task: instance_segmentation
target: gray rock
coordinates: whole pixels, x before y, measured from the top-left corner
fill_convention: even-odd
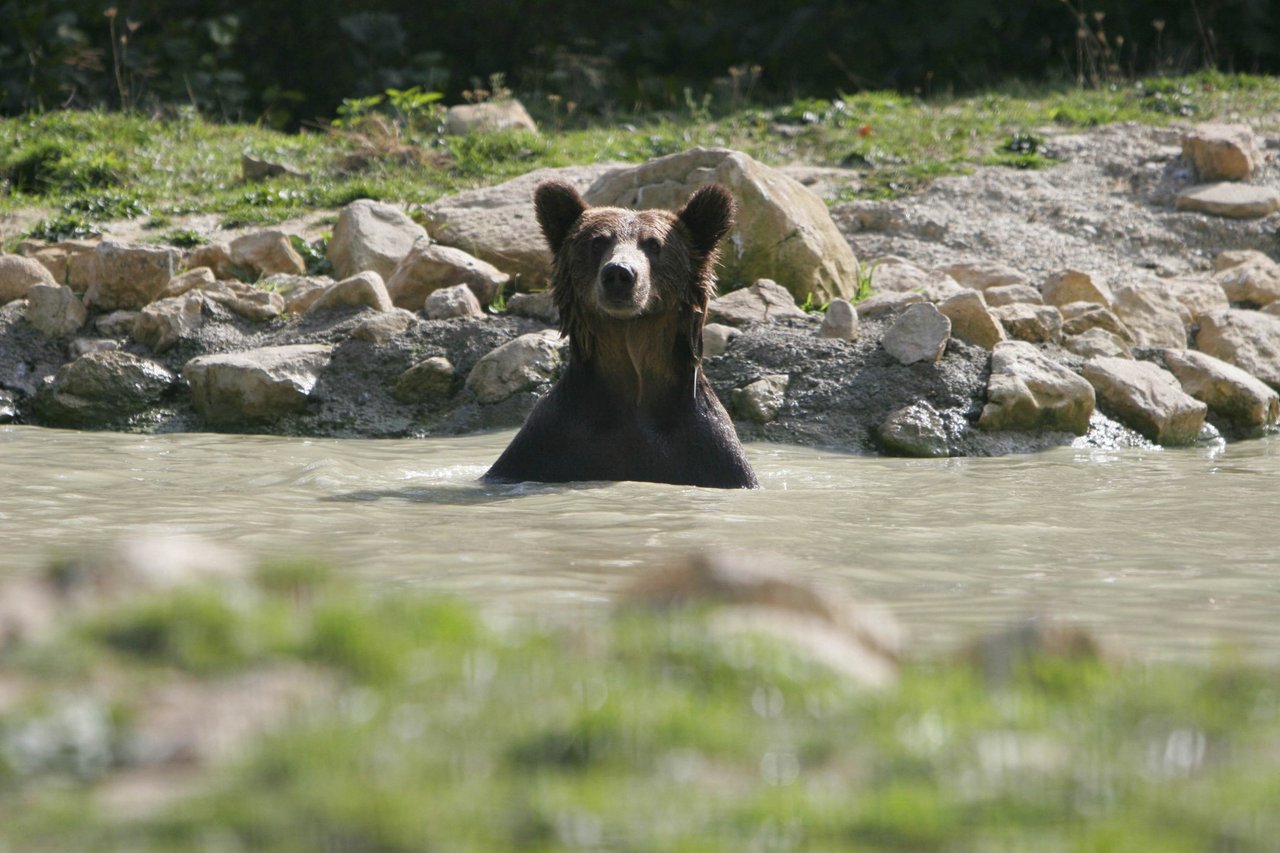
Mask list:
[[[1197,174],[1202,181],[1246,181],[1250,179],[1260,159],[1253,131],[1247,124],[1200,124],[1185,133],[1182,139],[1182,152],[1194,165]]]
[[[520,336],[483,356],[470,371],[465,384],[481,403],[491,404],[500,402],[518,393],[529,391],[548,384],[558,375],[563,365],[568,342],[553,331],[547,330]]]
[[[394,308],[390,311],[379,313],[360,322],[351,332],[351,337],[379,345],[384,344],[416,325],[418,319],[414,313],[403,309]]]
[[[301,275],[306,272],[306,263],[294,248],[288,235],[278,230],[267,230],[243,235],[231,240],[229,247],[231,261],[235,266],[252,271],[261,277],[278,274],[291,275]]]
[[[1128,343],[1118,335],[1101,327],[1091,327],[1077,334],[1064,335],[1061,345],[1068,351],[1087,359],[1099,356],[1122,358],[1132,358],[1133,356]]]
[[[520,130],[537,133],[537,126],[521,102],[513,98],[503,98],[474,104],[462,104],[449,107],[446,114],[443,131],[447,135],[466,135],[504,131]]]
[[[1280,265],[1258,252],[1256,257],[1252,257],[1243,262],[1215,273],[1212,280],[1220,287],[1228,300],[1233,303],[1249,303],[1259,306],[1265,306],[1280,299]]]
[[[130,335],[134,341],[150,348],[153,352],[160,353],[170,349],[181,339],[192,336],[204,322],[204,298],[199,291],[181,296],[159,300],[147,306],[133,318],[130,328]]]
[[[173,387],[177,378],[165,367],[153,361],[122,351],[102,351],[85,354],[61,368],[51,383],[37,395],[36,412],[47,424],[78,427],[109,425],[120,422],[147,409]]]
[[[909,457],[930,458],[940,458],[949,456],[947,432],[942,418],[928,401],[922,401],[892,411],[878,430],[879,439],[886,449],[895,454]]]
[[[366,199],[362,199],[350,203],[341,210],[327,249],[327,258],[332,263],[338,279],[346,279],[365,271],[377,272],[384,281],[390,277],[398,264],[416,244],[429,242],[426,230],[401,210],[390,205]]]
[[[307,315],[350,307],[367,307],[379,312],[391,312],[394,306],[381,276],[375,271],[364,271],[331,285],[312,302],[306,310]]]
[[[69,287],[61,285],[36,284],[27,293],[28,304],[26,315],[27,321],[46,335],[53,338],[61,338],[72,334],[81,328],[87,320],[87,312],[82,302]]]
[[[951,321],[931,303],[919,303],[908,306],[899,317],[886,331],[881,340],[883,348],[902,364],[907,365],[922,361],[935,363],[941,359],[951,335]]]
[[[954,263],[940,267],[939,270],[949,275],[962,286],[984,291],[989,288],[1010,285],[1031,285],[1030,278],[1018,270],[1004,264],[986,261]]]
[[[790,292],[772,280],[762,278],[748,287],[733,291],[710,302],[708,313],[708,321],[739,327],[757,323],[766,323],[785,318],[807,319],[808,315],[797,306]]]
[[[278,419],[282,416],[303,411],[316,386],[320,375],[329,362],[333,348],[329,345],[304,344],[255,349],[242,352],[201,356],[188,361],[182,371],[190,384],[195,408],[210,424],[231,426]]]
[[[1045,303],[1056,306],[1061,306],[1071,303],[1080,302],[1097,303],[1109,309],[1113,303],[1114,298],[1108,285],[1095,275],[1087,272],[1075,269],[1065,269],[1050,275],[1041,286],[1041,293]]]
[[[1237,219],[1254,219],[1267,216],[1280,209],[1280,193],[1273,188],[1227,182],[1193,186],[1179,193],[1175,199],[1175,209],[1184,210]]]
[[[402,402],[410,404],[438,400],[449,396],[455,381],[456,373],[454,366],[446,357],[436,356],[427,359],[409,368],[397,377],[393,391],[393,396]]]
[[[925,301],[924,295],[917,293],[878,293],[871,296],[855,305],[860,319],[877,319],[902,313],[909,305],[920,303]]]
[[[741,333],[738,329],[717,323],[709,323],[704,327],[703,342],[703,353],[705,357],[715,357],[723,355],[727,350],[734,338],[738,337]]]
[[[763,377],[742,387],[733,390],[731,399],[735,410],[744,417],[758,424],[768,423],[776,419],[785,401],[786,393],[790,383],[790,377],[785,374],[771,374]]]
[[[975,289],[969,289],[956,294],[938,305],[938,310],[951,321],[953,336],[971,344],[990,350],[998,343],[1006,339],[1002,325],[988,308],[982,291]]]
[[[423,310],[429,320],[438,320],[468,318],[481,319],[485,317],[484,311],[470,287],[464,284],[434,290],[426,299]]]
[[[1007,335],[1012,338],[1033,343],[1042,343],[1057,342],[1062,336],[1063,318],[1058,309],[1052,306],[1023,303],[1014,303],[995,307],[990,310],[1000,322]]]
[[[856,340],[858,333],[858,316],[852,304],[847,300],[837,297],[829,303],[819,330],[820,337],[851,341]]]
[[[1095,407],[1095,393],[1091,384],[1067,368],[1052,360],[1033,345],[1023,341],[1006,341],[996,345],[992,356],[991,371],[987,391],[987,400],[979,419],[979,427],[986,430],[1060,430],[1082,435],[1088,432],[1090,419]]]
[[[1164,350],[1163,355],[1164,363],[1181,384],[1184,391],[1207,405],[1212,414],[1228,424],[1236,431],[1246,434],[1255,434],[1276,424],[1280,414],[1280,395],[1257,378],[1234,366],[1204,353],[1191,350]]]
[[[1114,286],[1114,312],[1133,335],[1136,345],[1151,348],[1184,348],[1188,342],[1186,325],[1189,320],[1189,313],[1182,305],[1160,282],[1152,280],[1139,283],[1125,283]]]
[[[1173,375],[1156,364],[1124,359],[1097,357],[1084,364],[1083,375],[1093,385],[1101,408],[1150,440],[1161,445],[1183,445],[1193,443],[1199,436],[1207,411],[1206,405],[1187,394]]]
[[[470,288],[481,306],[488,305],[511,277],[490,264],[454,247],[432,244],[415,246],[399,263],[387,281],[387,291],[395,306],[412,310],[420,310],[428,296],[440,289],[464,284]]]
[[[26,296],[31,287],[38,284],[55,285],[59,283],[44,265],[34,259],[17,255],[0,255],[0,305]]]
[[[535,319],[553,326],[558,326],[560,322],[560,315],[554,300],[554,295],[549,289],[532,293],[515,293],[506,301],[506,312],[514,316]]]
[[[720,245],[719,279],[731,285],[766,278],[776,280],[794,296],[793,301],[802,302],[811,294],[818,304],[837,296],[851,297],[858,284],[858,263],[849,245],[832,220],[825,204],[817,195],[793,179],[734,150],[696,148],[604,174],[585,194],[590,204],[634,208],[678,208],[699,186],[717,182],[732,191],[738,210],[732,227]]]
[[[137,310],[161,297],[173,275],[181,256],[176,249],[125,244],[107,240],[99,244],[96,250],[98,279],[87,289],[85,303],[96,312],[119,310]]]
[[[141,312],[120,310],[96,317],[93,321],[94,328],[103,336],[115,338],[126,338],[131,336],[134,325]]]
[[[113,339],[95,338],[75,338],[68,344],[68,351],[73,360],[89,353],[120,350],[121,346],[119,341]]]
[[[1280,390],[1280,317],[1255,311],[1230,309],[1202,316],[1195,343],[1197,349],[1239,368],[1261,380],[1274,389]]]
[[[987,304],[991,309],[1015,304],[1044,305],[1044,300],[1040,292],[1034,287],[1028,284],[1013,284],[990,287],[982,291]]]

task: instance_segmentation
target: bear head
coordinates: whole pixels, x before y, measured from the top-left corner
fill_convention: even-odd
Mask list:
[[[564,331],[577,349],[589,352],[591,339],[610,321],[627,321],[661,314],[680,313],[695,317],[698,342],[706,307],[715,292],[714,267],[718,244],[733,223],[734,203],[730,192],[715,183],[698,188],[679,211],[591,207],[572,186],[559,180],[541,183],[535,192],[535,210],[541,228],[554,257],[552,287]]]

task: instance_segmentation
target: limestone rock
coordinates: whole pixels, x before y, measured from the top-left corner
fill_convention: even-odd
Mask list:
[[[553,178],[567,182],[583,193],[594,180],[614,166],[604,164],[553,169],[539,169],[499,185],[469,191],[443,198],[425,207],[421,211],[435,242],[460,249],[517,278],[519,290],[531,290],[545,287],[550,279],[551,256],[535,217],[533,199],[536,185]]]
[[[988,430],[1060,430],[1082,435],[1088,432],[1090,419],[1095,407],[1095,393],[1091,384],[1067,368],[1052,360],[1033,345],[1023,341],[1006,341],[996,345],[992,357],[991,375],[988,383],[987,400],[979,419],[980,428]]]
[[[910,305],[926,301],[924,296],[918,293],[878,293],[871,296],[855,305],[860,319],[877,319],[901,313]]]
[[[55,244],[67,250],[65,283],[79,295],[83,296],[91,285],[100,277],[100,265],[97,250],[100,240],[69,240]]]
[[[1220,287],[1229,301],[1233,303],[1249,303],[1259,306],[1264,306],[1280,299],[1280,265],[1258,252],[1261,257],[1251,257],[1243,263],[1235,265],[1214,274],[1213,281]]]
[[[994,262],[979,261],[948,264],[938,269],[951,276],[956,282],[965,287],[984,291],[989,288],[1010,285],[1031,285],[1031,280],[1023,273],[1009,266]]]
[[[949,275],[940,271],[927,271],[915,265],[900,259],[892,258],[875,263],[871,275],[873,290],[880,292],[905,293],[920,293],[926,301],[939,302],[962,291],[961,286]]]
[[[1253,434],[1275,425],[1280,417],[1280,395],[1257,378],[1234,366],[1204,353],[1191,350],[1164,350],[1163,357],[1165,365],[1181,384],[1184,391],[1207,405],[1212,414],[1228,423],[1233,428],[1246,434]]]
[[[436,290],[457,285],[466,285],[471,289],[481,306],[488,305],[511,277],[492,265],[456,248],[435,244],[417,245],[401,260],[387,281],[387,290],[395,306],[412,310],[420,310],[428,296]]]
[[[56,245],[51,245],[40,247],[25,253],[25,256],[37,261],[48,270],[56,283],[66,283],[68,275],[68,264],[69,254],[67,250]]]
[[[347,205],[341,211],[328,246],[327,255],[339,279],[346,279],[365,271],[377,272],[385,282],[392,274],[397,264],[419,243],[429,241],[426,231],[401,210],[390,205],[362,198]]]
[[[738,329],[717,323],[709,323],[704,327],[703,340],[703,357],[716,357],[724,354],[733,340],[741,334]]]
[[[1156,348],[1185,348],[1187,340],[1186,324],[1189,320],[1189,313],[1178,300],[1156,281],[1137,283],[1123,283],[1114,287],[1114,312],[1131,332],[1137,346]]]
[[[1218,272],[1252,261],[1266,262],[1271,260],[1270,256],[1263,252],[1256,250],[1244,249],[1246,250],[1229,250],[1218,253],[1214,259],[1214,271]]]
[[[1101,327],[1091,327],[1078,334],[1065,335],[1060,345],[1068,351],[1087,359],[1099,356],[1122,358],[1132,358],[1133,356],[1128,343],[1118,335]]]
[[[820,337],[851,341],[857,339],[858,329],[858,316],[852,304],[847,300],[837,297],[830,302],[825,313],[819,331]]]
[[[41,390],[37,398],[36,408],[39,415],[47,424],[68,426],[97,426],[122,420],[143,411],[161,398],[176,383],[176,377],[165,367],[153,361],[122,351],[103,351],[85,354],[60,369],[49,386]]]
[[[1063,318],[1063,333],[1067,335],[1080,335],[1093,328],[1103,329],[1124,342],[1126,346],[1133,345],[1136,341],[1132,333],[1117,316],[1099,303],[1082,301],[1064,304],[1058,308]]]
[[[69,287],[62,285],[36,284],[27,292],[28,305],[25,317],[28,322],[49,337],[60,338],[72,334],[83,326],[87,319],[87,312],[82,302]]]
[[[481,403],[490,404],[500,402],[518,393],[531,390],[551,382],[561,370],[568,342],[552,330],[522,335],[484,355],[472,369],[465,383]]]
[[[1003,327],[988,308],[982,291],[975,289],[967,289],[949,298],[937,306],[939,311],[951,321],[951,335],[968,343],[990,350],[998,343],[1006,339]]]
[[[485,316],[483,309],[470,287],[464,284],[461,284],[433,291],[425,300],[424,312],[429,320],[443,320],[459,318],[481,318]]]
[[[931,303],[919,303],[908,306],[900,316],[886,331],[881,342],[886,351],[904,365],[923,361],[933,363],[941,359],[951,335],[951,321]]]
[[[178,341],[193,334],[203,323],[204,298],[198,291],[181,296],[159,300],[145,307],[133,320],[130,334],[134,341],[150,348],[153,352],[160,353],[172,348]]]
[[[195,408],[210,424],[229,426],[271,420],[303,410],[331,356],[333,346],[316,344],[302,344],[255,349],[242,352],[200,356],[187,362],[182,372],[190,384]]]
[[[390,311],[378,313],[362,321],[351,331],[351,337],[377,344],[384,344],[406,331],[417,323],[417,318],[414,313],[403,309],[394,308]]]
[[[1200,124],[1185,133],[1182,139],[1182,154],[1191,160],[1200,179],[1205,182],[1220,181],[1246,181],[1250,179],[1259,161],[1259,154],[1253,131],[1247,124]]]
[[[757,323],[771,322],[784,318],[808,318],[807,314],[797,306],[791,293],[770,279],[760,279],[748,287],[733,291],[711,301],[708,311],[708,319],[712,322],[739,327]]]
[[[1207,410],[1206,405],[1187,394],[1172,374],[1153,363],[1105,357],[1098,357],[1086,362],[1082,374],[1094,387],[1100,407],[1153,442],[1163,445],[1182,445],[1194,442],[1199,436]]]
[[[1056,306],[1077,302],[1097,303],[1109,309],[1113,303],[1113,296],[1107,284],[1093,274],[1075,269],[1066,269],[1050,275],[1041,286],[1041,293],[1045,303]]]
[[[456,371],[451,362],[443,356],[436,356],[427,359],[409,368],[397,377],[392,395],[398,400],[405,403],[427,402],[448,397],[455,381]]]
[[[215,278],[220,279],[229,279],[236,278],[237,271],[231,257],[230,245],[225,242],[218,241],[195,247],[188,258],[188,267],[192,269],[200,267],[207,267],[213,271]]]
[[[1057,342],[1062,336],[1063,318],[1058,309],[1052,306],[1023,303],[1014,303],[991,308],[992,313],[999,320],[1007,335],[1012,338],[1033,343]]]
[[[892,411],[878,429],[880,442],[890,451],[901,456],[924,458],[940,458],[949,456],[948,438],[944,422],[938,412],[925,400]],[[980,291],[971,292],[980,295]]]
[[[54,285],[58,283],[48,269],[37,260],[19,255],[0,255],[0,305],[26,296],[31,287],[38,284]]]
[[[1228,299],[1221,285],[1212,279],[1196,278],[1175,278],[1163,280],[1167,290],[1187,312],[1190,322],[1198,323],[1204,314],[1225,310],[1230,307]]]
[[[506,301],[506,314],[534,319],[557,327],[560,322],[560,315],[554,300],[553,294],[549,289],[532,293],[515,293]]]
[[[284,311],[291,314],[303,314],[335,283],[329,277],[317,277],[277,275],[264,278],[258,282],[258,288],[280,294],[284,302]]]
[[[1239,368],[1261,380],[1274,389],[1280,390],[1280,317],[1254,311],[1230,309],[1202,316],[1195,344],[1197,349]]]
[[[463,104],[449,107],[445,116],[444,131],[445,135],[465,135],[487,132],[520,130],[537,133],[537,126],[521,102],[511,97],[472,104]]]
[[[87,290],[84,301],[96,312],[109,311],[120,309],[137,310],[160,298],[173,275],[181,255],[174,249],[118,243],[114,241],[104,241],[96,248],[98,278]]]
[[[192,290],[203,289],[212,285],[216,282],[216,277],[212,269],[206,266],[199,266],[188,270],[172,278],[161,295],[165,298],[180,296]]]
[[[1245,219],[1261,218],[1280,210],[1280,192],[1268,187],[1225,182],[1221,183],[1197,185],[1179,192],[1175,199],[1175,208],[1230,218]]]
[[[994,308],[1017,304],[1043,305],[1045,300],[1037,289],[1028,284],[1011,284],[991,287],[982,291],[987,305]]]
[[[381,276],[375,271],[365,271],[331,285],[312,302],[306,310],[307,315],[349,307],[367,307],[379,312],[388,312],[394,310],[394,306]]]
[[[93,325],[99,334],[107,337],[118,338],[126,338],[131,336],[134,325],[141,312],[120,310],[96,317],[93,321]]]
[[[736,411],[745,418],[760,424],[764,424],[775,420],[785,401],[785,395],[790,383],[790,377],[786,374],[770,374],[732,391],[732,402]]]
[[[594,183],[585,196],[591,204],[638,208],[676,208],[683,204],[694,190],[707,183],[718,183],[731,190],[738,207],[733,227],[721,243],[719,270],[721,281],[732,284],[769,278],[777,281],[801,303],[812,293],[815,302],[827,302],[835,296],[850,298],[858,285],[858,266],[856,258],[819,197],[798,182],[738,151],[697,148],[608,173]]]
[[[267,230],[243,235],[232,240],[229,246],[231,261],[235,266],[250,270],[260,276],[280,274],[291,275],[300,275],[306,272],[305,261],[293,246],[288,234],[277,230]]]

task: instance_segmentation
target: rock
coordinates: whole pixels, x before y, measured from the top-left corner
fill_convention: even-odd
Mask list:
[[[399,401],[410,404],[437,400],[450,395],[456,376],[455,367],[446,357],[436,356],[427,359],[409,368],[397,377],[392,395]]]
[[[94,338],[75,338],[68,346],[68,351],[73,360],[85,354],[96,352],[115,351],[120,349],[120,342],[112,339]]]
[[[163,293],[164,298],[180,296],[192,290],[204,289],[215,284],[216,278],[212,268],[205,266],[200,266],[188,270],[171,279]]]
[[[519,130],[537,133],[537,126],[521,102],[511,97],[474,104],[463,104],[450,107],[446,113],[443,131],[447,135],[468,135],[476,133]]]
[[[1060,345],[1068,351],[1087,359],[1099,356],[1122,358],[1132,358],[1133,356],[1128,343],[1118,335],[1101,327],[1091,327],[1080,333],[1065,335]]]
[[[121,309],[138,310],[159,298],[173,276],[181,255],[175,249],[125,244],[107,240],[98,245],[96,252],[99,278],[87,289],[85,303],[97,313]]]
[[[858,261],[819,197],[798,182],[738,151],[696,148],[602,175],[587,192],[586,198],[591,204],[638,208],[678,208],[701,185],[716,182],[731,190],[738,207],[733,226],[720,245],[720,280],[730,285],[765,278],[776,280],[801,303],[811,294],[818,304],[837,296],[850,298],[858,284]]]
[[[908,306],[899,317],[886,331],[880,342],[885,350],[902,364],[907,365],[922,361],[935,363],[941,359],[951,335],[951,321],[931,303],[919,303]]]
[[[134,325],[141,312],[119,310],[95,318],[93,324],[99,334],[114,338],[126,338],[131,336]]]
[[[790,377],[785,374],[771,374],[763,377],[744,386],[733,390],[731,399],[735,410],[742,416],[756,423],[765,424],[775,420],[785,401],[785,395],[790,383]]]
[[[379,312],[390,312],[395,308],[381,276],[375,271],[364,271],[331,285],[312,302],[306,310],[307,315],[349,307],[367,307]]]
[[[1028,276],[1013,268],[1003,264],[985,261],[955,263],[939,267],[940,271],[952,277],[956,282],[965,287],[984,291],[988,288],[1009,285],[1032,285]]]
[[[211,269],[216,279],[230,279],[238,277],[238,272],[231,258],[231,250],[229,244],[225,242],[218,241],[195,247],[188,258],[188,267],[192,269],[200,267],[207,267]]]
[[[469,286],[462,284],[433,291],[425,300],[424,311],[429,320],[443,320],[459,318],[484,318],[485,314],[479,302]]]
[[[851,303],[847,300],[837,297],[830,302],[825,313],[819,331],[820,337],[851,341],[857,339],[858,329],[858,316]]]
[[[482,306],[488,305],[511,278],[492,265],[456,248],[433,244],[420,244],[412,249],[399,263],[387,281],[387,290],[395,306],[412,310],[420,310],[428,296],[436,290],[457,285],[467,285]]]
[[[15,401],[11,393],[5,390],[0,389],[0,424],[5,424],[13,422],[17,417],[18,413]],[[4,635],[5,631],[0,631],[0,636]]]
[[[352,330],[351,337],[377,344],[384,344],[416,325],[417,319],[414,313],[403,309],[394,308],[390,311],[379,313],[362,321]]]
[[[1204,353],[1191,350],[1165,350],[1162,355],[1167,368],[1177,378],[1185,392],[1206,404],[1212,414],[1243,434],[1255,434],[1267,428],[1275,426],[1280,416],[1280,395],[1260,380],[1239,368]]]
[[[331,345],[302,344],[255,349],[242,352],[200,356],[187,362],[182,371],[191,386],[193,402],[197,412],[211,424],[230,425],[273,420],[285,415],[303,411],[317,384],[320,374],[328,363],[333,349]]]
[[[278,177],[292,177],[306,179],[308,175],[287,164],[272,162],[252,156],[246,153],[242,153],[241,161],[242,179],[245,183],[254,183],[266,181]]]
[[[708,357],[716,357],[724,354],[732,341],[742,333],[737,329],[730,326],[714,323],[709,323],[704,327],[703,340],[703,356]]]
[[[1033,343],[1042,343],[1057,342],[1062,336],[1063,318],[1058,309],[1052,306],[1023,303],[1013,303],[991,308],[992,313],[1000,322],[1007,335],[1012,338]]]
[[[928,271],[908,262],[894,258],[879,261],[873,265],[871,274],[872,286],[877,292],[910,293],[920,293],[926,301],[939,302],[964,290],[951,276],[939,271]]]
[[[1280,266],[1268,257],[1259,253],[1260,257],[1252,257],[1240,264],[1232,266],[1214,274],[1212,279],[1222,290],[1230,303],[1247,303],[1259,306],[1265,306],[1280,299]]]
[[[1261,251],[1247,249],[1245,250],[1229,250],[1218,253],[1214,259],[1214,271],[1219,272],[1251,261],[1264,262],[1272,261],[1269,255]]]
[[[157,353],[163,352],[171,348],[180,340],[194,334],[204,322],[204,298],[198,291],[179,297],[175,297],[159,300],[145,307],[132,321],[130,334],[133,340]]]
[[[1249,310],[1230,309],[1226,311],[1203,315],[1195,342],[1196,349],[1233,365],[1258,378],[1274,389],[1280,390],[1280,317]]]
[[[327,255],[339,279],[346,279],[365,271],[377,272],[384,281],[391,277],[397,265],[417,244],[430,241],[426,231],[401,210],[386,204],[362,198],[347,205],[341,211],[328,246]]]
[[[987,389],[987,401],[979,418],[979,427],[986,430],[1060,430],[1083,436],[1088,432],[1090,419],[1095,407],[1095,393],[1091,384],[1067,368],[1052,360],[1033,345],[1023,341],[1007,341],[997,344],[993,351],[990,376]]]
[[[258,282],[258,287],[279,294],[284,301],[284,311],[291,314],[303,314],[334,284],[332,279],[324,277],[286,276],[285,275],[267,277]]]
[[[84,295],[90,286],[100,278],[100,264],[97,250],[100,240],[67,240],[55,245],[67,249],[65,283],[79,295]]]
[[[1191,161],[1200,180],[1205,182],[1222,181],[1249,181],[1259,161],[1259,154],[1252,129],[1246,124],[1200,124],[1185,133],[1182,139],[1182,154]]]
[[[301,275],[306,272],[306,263],[294,248],[288,235],[278,230],[268,230],[243,235],[232,240],[229,246],[231,261],[235,266],[250,270],[260,276],[280,274],[289,275]]]
[[[939,414],[928,401],[921,401],[892,411],[878,429],[878,437],[886,449],[897,455],[922,458],[940,458],[949,456],[948,438],[944,422]],[[974,290],[973,294],[980,295],[980,291]]]
[[[37,284],[54,285],[58,284],[48,269],[37,260],[17,255],[0,255],[0,304],[2,304],[25,297],[30,289]]]
[[[1137,346],[1153,348],[1185,348],[1187,340],[1186,324],[1189,320],[1189,312],[1158,281],[1126,283],[1114,286],[1114,312],[1131,332]]]
[[[917,293],[883,293],[874,294],[856,305],[856,309],[860,319],[876,319],[901,313],[910,305],[926,301],[924,296]]]
[[[1077,302],[1097,303],[1107,308],[1111,307],[1114,298],[1109,287],[1099,278],[1087,272],[1074,269],[1066,269],[1050,275],[1041,286],[1041,293],[1045,303],[1056,306]]]
[[[515,316],[531,318],[557,327],[560,322],[560,316],[551,291],[546,290],[533,293],[515,293],[506,301],[506,313]]]
[[[421,211],[435,242],[460,249],[516,278],[519,289],[530,290],[545,287],[550,279],[551,256],[535,217],[532,199],[537,185],[551,179],[566,181],[582,192],[600,175],[614,167],[608,164],[550,169],[539,169],[497,186],[482,188],[443,198],[425,207]]]
[[[951,335],[968,343],[990,350],[998,343],[1006,339],[1002,325],[988,308],[982,290],[970,289],[956,294],[938,305],[939,311],[951,321]]]
[[[785,318],[807,319],[808,315],[797,306],[791,293],[770,279],[761,279],[748,287],[733,291],[709,302],[708,321],[739,327],[757,323],[771,322]]]
[[[1165,288],[1185,310],[1191,322],[1197,323],[1204,314],[1225,310],[1230,307],[1226,294],[1220,285],[1213,280],[1192,278],[1176,278],[1164,280]]]
[[[1017,304],[1044,305],[1044,300],[1040,292],[1030,284],[1012,284],[991,287],[982,291],[987,305],[994,308]]]
[[[1231,183],[1214,183],[1194,186],[1179,192],[1175,199],[1175,208],[1230,218],[1243,219],[1261,218],[1280,210],[1280,192],[1268,187]]]
[[[1100,408],[1150,440],[1161,445],[1183,445],[1192,443],[1199,437],[1207,410],[1206,405],[1183,391],[1178,381],[1172,374],[1153,363],[1098,356],[1085,363],[1082,374],[1094,387]]]
[[[61,285],[35,284],[27,293],[28,305],[25,316],[28,322],[49,337],[58,338],[68,336],[81,328],[87,320],[87,312],[82,302],[69,287]]]
[[[66,283],[68,275],[68,266],[69,254],[67,250],[56,245],[38,247],[22,254],[38,262],[46,268],[57,284]]]
[[[174,386],[176,378],[167,368],[153,361],[122,351],[102,351],[83,355],[60,369],[49,386],[41,390],[36,400],[36,412],[46,424],[63,426],[99,426],[119,421],[146,410]]]
[[[562,368],[567,342],[557,332],[546,330],[520,336],[483,356],[472,369],[465,383],[481,403],[490,404],[500,402],[518,393],[535,389],[553,381]]]
[[[1080,335],[1093,328],[1100,328],[1123,341],[1126,346],[1133,345],[1136,341],[1132,333],[1117,316],[1098,302],[1071,302],[1059,307],[1063,320],[1063,333],[1067,335]]]

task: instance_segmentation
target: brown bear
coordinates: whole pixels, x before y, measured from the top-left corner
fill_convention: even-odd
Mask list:
[[[731,225],[735,205],[727,189],[713,184],[698,189],[679,212],[589,206],[571,185],[554,180],[540,184],[534,195],[537,220],[553,254],[552,291],[571,350],[565,374],[534,408],[520,432],[483,478],[494,482],[641,481],[726,488],[758,486],[730,419],[701,371],[701,357],[706,308],[715,291],[714,268],[718,244]]]

